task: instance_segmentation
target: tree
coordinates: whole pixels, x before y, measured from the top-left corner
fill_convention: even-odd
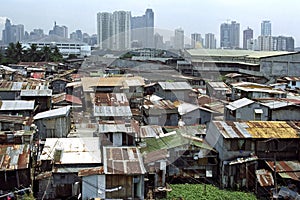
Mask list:
[[[23,55],[23,48],[20,42],[17,42],[15,46],[15,60],[18,62],[22,61]]]
[[[52,53],[51,57],[51,61],[58,62],[63,60],[63,57],[59,50],[57,46],[56,45]]]
[[[14,43],[10,43],[7,48],[5,52],[6,56],[6,60],[4,64],[11,63],[17,63],[16,56],[16,48]]]
[[[24,59],[24,61],[33,62],[37,62],[41,60],[40,55],[41,54],[39,50],[38,52],[37,45],[35,44],[31,44],[30,47],[25,54]]]
[[[42,60],[47,62],[51,60],[51,53],[52,55],[50,47],[46,46],[44,46],[41,51],[42,51]]]

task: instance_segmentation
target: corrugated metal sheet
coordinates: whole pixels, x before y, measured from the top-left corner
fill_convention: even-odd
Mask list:
[[[272,101],[261,103],[262,105],[266,106],[271,109],[276,109],[286,107],[292,105],[297,105],[291,102],[285,101],[280,101],[272,100]]]
[[[146,126],[141,126],[140,129],[140,137],[142,138],[155,137],[161,135],[165,134],[164,133],[161,126],[155,125],[148,125]]]
[[[246,98],[241,98],[243,99],[240,99],[230,103],[225,107],[228,108],[230,110],[235,110],[239,108],[241,108],[250,104],[254,103],[254,101]]]
[[[50,96],[48,97],[52,96],[52,90],[50,89],[37,89],[35,90],[21,90],[20,96],[31,96],[29,97],[36,96]]]
[[[96,93],[95,96],[95,104],[98,106],[129,106],[129,103],[127,97],[124,93]]]
[[[14,110],[16,111],[21,110],[33,110],[34,108],[35,101],[18,100],[2,100],[4,101],[0,101],[1,108],[0,109],[2,111],[9,111]]]
[[[52,103],[56,104],[61,102],[65,101],[76,104],[82,105],[82,102],[78,97],[64,93],[60,94],[52,96]]]
[[[144,174],[146,173],[140,152],[139,151],[136,147],[103,147],[104,167],[104,173],[107,174],[129,174],[127,175],[134,174]]]
[[[180,104],[178,106],[178,111],[180,115],[184,115],[189,113],[200,108],[198,107],[200,106],[184,102],[180,102]]]
[[[97,168],[83,169],[78,172],[78,176],[86,176],[97,175],[104,174],[104,168],[102,167],[95,167]]]
[[[97,116],[103,117],[107,116],[118,117],[131,117],[132,115],[132,114],[131,110],[129,106],[94,106],[94,116],[99,117]]]
[[[41,119],[52,118],[62,116],[67,116],[69,114],[71,107],[69,106],[64,107],[60,108],[47,111],[38,113],[39,114],[35,115],[33,119],[36,120]]]
[[[192,87],[186,82],[158,82],[158,83],[162,88],[164,90],[192,90]]]
[[[300,81],[300,77],[284,77],[283,79],[287,80],[288,81]]]
[[[214,121],[214,123],[219,130],[223,137],[228,138],[298,138],[300,137],[298,133],[299,130],[294,126],[293,127],[288,123],[284,121],[258,121],[240,122],[236,122],[226,121],[228,122],[220,121]]]
[[[295,180],[300,181],[300,162],[298,161],[276,161],[276,171],[282,178],[286,178]],[[274,161],[266,161],[266,162],[270,168],[274,171]]]
[[[101,154],[99,138],[95,137],[88,137],[84,138],[48,138],[46,139],[44,148],[40,157],[40,161],[47,160],[55,160],[55,152],[59,151],[60,154],[56,161],[60,164],[83,164],[81,163],[88,164],[97,163],[97,164],[101,163]]]
[[[264,169],[259,169],[261,170],[256,170],[256,177],[261,187],[262,185],[262,187],[273,186],[274,184],[274,180],[271,172],[268,171]]]
[[[22,145],[0,145],[0,170],[10,170],[25,169],[29,167],[29,163],[30,153],[29,145],[25,144],[20,144]]]

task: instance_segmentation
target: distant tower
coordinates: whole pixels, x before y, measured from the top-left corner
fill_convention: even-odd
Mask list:
[[[261,27],[261,35],[264,36],[270,36],[272,35],[271,26],[271,22],[268,20],[264,20],[263,22],[262,20]]]
[[[205,48],[208,49],[216,49],[216,42],[215,35],[212,33],[209,33],[205,34]]]
[[[239,48],[240,32],[240,24],[235,21],[232,21],[230,25],[228,22],[226,23],[221,24],[220,29],[220,44],[221,48],[227,48],[232,49]]]
[[[177,49],[183,49],[184,47],[184,30],[181,28],[177,28],[179,29],[175,29],[174,44],[174,48]]]
[[[243,49],[248,49],[247,44],[248,43],[250,42],[248,41],[253,39],[253,31],[252,29],[248,27],[247,29],[243,31]]]
[[[131,46],[131,12],[127,11],[116,11],[112,13],[102,12],[97,13],[97,37],[98,37],[97,41],[100,48],[101,49],[107,49],[105,48],[116,50],[122,50],[129,49]]]
[[[191,35],[191,47],[194,48],[203,48],[203,39],[200,33],[194,33],[192,34]]]

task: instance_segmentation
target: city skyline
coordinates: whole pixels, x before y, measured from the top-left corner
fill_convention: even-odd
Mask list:
[[[220,24],[229,21],[236,21],[241,24],[240,33],[248,27],[254,30],[254,38],[260,35],[260,28],[262,20],[270,20],[272,24],[272,35],[278,36],[279,35],[291,36],[295,38],[296,44],[295,46],[299,46],[300,29],[296,28],[297,22],[296,1],[289,0],[283,5],[271,7],[273,9],[266,9],[271,5],[279,4],[279,0],[273,1],[268,0],[262,2],[257,0],[240,2],[235,0],[223,1],[225,0],[215,0],[208,2],[200,2],[192,0],[188,3],[179,1],[163,1],[154,0],[150,1],[142,0],[143,1],[129,0],[124,1],[118,0],[114,0],[108,4],[94,0],[87,2],[80,0],[72,1],[72,4],[55,0],[50,2],[44,1],[38,5],[35,0],[20,1],[22,0],[14,0],[3,3],[0,9],[1,13],[0,20],[0,28],[3,30],[5,18],[9,18],[13,24],[24,24],[26,31],[30,31],[36,28],[43,28],[46,34],[53,26],[55,20],[59,26],[66,25],[69,29],[69,33],[79,29],[90,34],[97,34],[96,18],[98,12],[111,12],[117,10],[131,11],[132,16],[142,16],[147,8],[153,9],[155,16],[155,28],[167,31],[174,34],[174,30],[180,27],[185,31],[185,37],[189,38],[191,33],[197,32],[203,35],[207,33],[215,33],[218,45],[220,41]],[[46,8],[48,12],[37,12]],[[169,8],[172,4],[172,9]]]

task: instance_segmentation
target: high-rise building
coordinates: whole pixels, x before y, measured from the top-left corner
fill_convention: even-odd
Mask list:
[[[274,44],[272,36],[262,36],[262,35],[258,37],[258,50],[261,51],[273,51],[274,49]]]
[[[99,12],[97,15],[97,33],[98,37],[97,41],[100,48],[102,49],[106,49],[120,50],[129,49],[131,46],[131,12],[125,11],[116,11],[112,13],[103,12]]]
[[[253,31],[252,29],[248,27],[247,29],[243,31],[243,49],[248,49],[247,46],[249,40],[251,41],[253,38]]]
[[[205,48],[210,49],[216,49],[216,42],[215,35],[212,33],[209,33],[205,34]]]
[[[175,29],[174,42],[174,49],[183,49],[184,47],[184,30],[181,28],[177,28],[179,29]]]
[[[52,30],[49,31],[49,35],[56,35],[64,38],[68,38],[68,28],[65,26],[59,26],[55,23],[57,22],[54,22],[54,26]]]
[[[239,48],[240,32],[240,24],[235,21],[232,21],[231,24],[227,23],[225,23],[221,24],[220,31],[220,44],[221,48],[227,48],[232,49]]]
[[[157,33],[155,33],[154,36],[154,48],[157,49],[164,49],[164,45],[163,36]]]
[[[270,36],[272,35],[271,28],[271,22],[268,20],[264,20],[263,22],[262,20],[261,27],[261,35],[264,36]]]
[[[275,42],[276,45],[276,49],[274,50],[281,51],[292,51],[290,52],[294,51],[294,41],[293,37],[279,36],[277,37],[273,37],[273,40],[277,42]]]
[[[203,48],[203,39],[200,33],[195,33],[191,34],[191,48]]]
[[[71,33],[70,35],[70,39],[78,41],[82,41],[83,39],[83,35],[81,30],[76,30],[76,31]]]
[[[154,46],[154,11],[153,13],[152,9],[147,9],[144,15],[140,16],[131,17],[131,37],[132,41],[137,41],[142,44],[141,45],[142,47],[153,48]]]
[[[12,25],[9,19],[6,19],[5,28],[2,32],[2,38],[3,44],[15,43],[19,41],[22,41],[24,38],[25,31],[24,30],[24,25],[21,24],[17,25]]]

